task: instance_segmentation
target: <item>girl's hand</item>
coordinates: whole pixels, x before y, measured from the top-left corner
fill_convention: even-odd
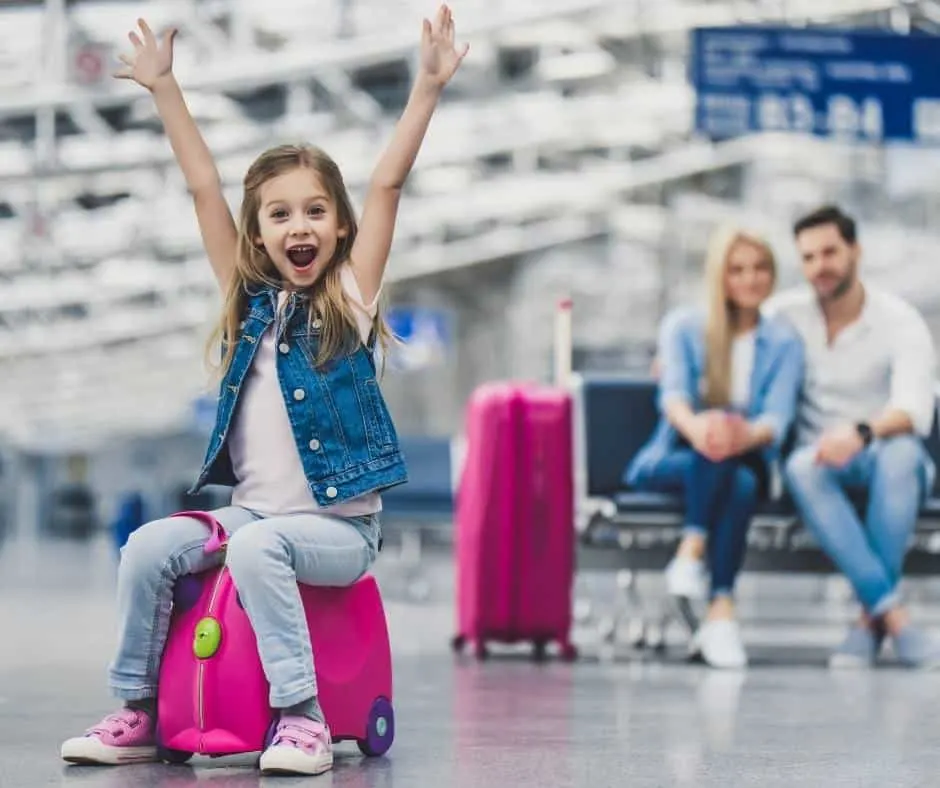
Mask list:
[[[137,19],[143,39],[134,31],[129,32],[129,38],[134,48],[134,53],[131,57],[121,54],[118,58],[126,65],[114,73],[115,78],[131,79],[147,89],[152,91],[161,79],[171,74],[173,54],[173,40],[178,30],[174,28],[166,32],[159,43],[144,19]]]
[[[437,87],[443,87],[453,76],[469,49],[469,44],[463,44],[459,50],[455,47],[454,23],[451,11],[446,5],[440,5],[433,24],[425,18],[423,25],[420,54],[420,76]]]

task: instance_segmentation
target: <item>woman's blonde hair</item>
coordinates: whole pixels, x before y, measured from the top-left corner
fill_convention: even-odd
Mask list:
[[[726,274],[731,254],[740,243],[756,247],[763,255],[771,270],[772,278],[776,280],[776,262],[772,249],[767,241],[754,233],[735,227],[724,227],[715,232],[710,241],[706,259],[705,272],[707,295],[707,311],[705,333],[706,366],[704,400],[708,407],[724,407],[729,404],[731,387],[731,353],[735,324],[735,307],[728,298],[726,286]]]
[[[274,178],[298,168],[308,168],[314,171],[336,208],[338,226],[346,230],[345,236],[338,238],[335,252],[322,273],[306,294],[309,298],[309,323],[317,317],[321,319],[318,352],[314,363],[319,367],[338,355],[353,352],[360,342],[356,320],[343,290],[339,265],[348,260],[358,229],[355,213],[339,168],[325,152],[316,147],[303,145],[283,145],[265,151],[250,166],[244,178],[244,194],[239,216],[235,270],[224,295],[222,314],[209,340],[210,353],[221,341],[222,349],[218,372],[222,377],[232,363],[240,322],[244,316],[250,290],[255,286],[283,287],[282,278],[266,251],[255,243],[260,234],[259,220],[260,196],[262,185]],[[379,309],[373,322],[374,333],[383,351],[387,350],[391,334]]]

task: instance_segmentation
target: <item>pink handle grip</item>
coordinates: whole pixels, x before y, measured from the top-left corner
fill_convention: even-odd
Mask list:
[[[170,516],[177,517],[189,517],[203,522],[211,531],[210,535],[204,546],[204,553],[211,553],[224,548],[227,543],[227,535],[221,523],[209,513],[204,511],[181,511]]]

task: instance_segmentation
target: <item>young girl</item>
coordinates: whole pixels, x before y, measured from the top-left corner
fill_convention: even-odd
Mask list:
[[[226,299],[219,329],[223,373],[216,424],[194,492],[209,482],[234,485],[232,505],[214,513],[230,535],[225,558],[257,636],[260,656],[270,687],[270,703],[281,712],[276,734],[259,762],[262,771],[316,774],[332,768],[331,738],[318,703],[312,652],[296,583],[336,586],[351,584],[366,572],[378,553],[380,490],[407,480],[394,427],[376,381],[373,345],[388,336],[376,306],[392,238],[401,189],[415,159],[442,90],[458,68],[469,47],[455,48],[451,10],[441,5],[433,23],[424,20],[418,77],[390,144],[372,175],[359,227],[338,166],[322,150],[284,145],[263,153],[247,171],[238,226],[228,211],[214,161],[189,113],[172,72],[173,31],[159,43],[143,19],[129,37],[135,50],[115,76],[132,79],[151,91],[192,197],[208,258]],[[69,762],[116,764],[156,760],[154,722],[159,664],[168,630],[174,582],[182,575],[204,571],[222,559],[205,553],[206,526],[188,517],[172,517],[142,526],[122,550],[117,589],[119,628],[117,652],[109,672],[110,688],[125,706],[62,747],[61,756]]]

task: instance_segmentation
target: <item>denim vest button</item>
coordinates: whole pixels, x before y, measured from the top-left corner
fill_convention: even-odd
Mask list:
[[[334,498],[337,496],[338,492],[336,488],[331,486],[326,489],[325,493],[328,498]]]
[[[311,325],[313,329],[319,329],[322,327],[322,323],[321,319],[317,318],[313,320]]]
[[[320,447],[320,442],[316,439],[312,439],[309,443],[309,448],[313,451],[318,451]]]
[[[296,401],[302,401],[305,397],[305,393],[303,389],[298,388],[293,391],[293,396]]]
[[[289,351],[289,347],[287,343],[283,342],[279,344],[278,349],[282,354],[287,354]]]

